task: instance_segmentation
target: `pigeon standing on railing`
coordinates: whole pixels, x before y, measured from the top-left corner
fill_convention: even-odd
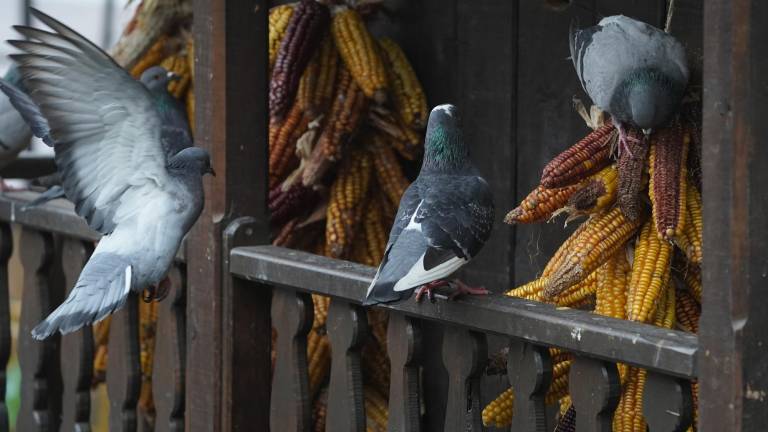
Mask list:
[[[58,331],[68,333],[102,319],[122,306],[130,292],[139,292],[163,279],[185,234],[196,220],[203,207],[202,175],[213,172],[207,150],[189,146],[168,159],[162,145],[160,117],[148,90],[121,68],[101,49],[71,29],[47,15],[32,8],[32,15],[51,28],[53,33],[21,25],[14,28],[28,40],[9,41],[22,52],[11,56],[18,66],[31,97],[50,126],[56,161],[67,197],[75,203],[76,212],[87,220],[90,227],[104,234],[65,302],[32,331],[33,338],[43,339]],[[0,80],[0,89],[7,92],[9,88]]]
[[[576,71],[583,87],[595,105],[610,114],[619,132],[621,146],[626,148],[626,125],[641,128],[647,136],[651,131],[667,122],[679,107],[688,81],[689,74],[685,51],[681,43],[668,33],[643,22],[619,15],[604,18],[595,26],[578,30],[572,28],[570,35],[570,52]]]
[[[484,288],[472,288],[457,280],[450,282],[443,280],[476,256],[490,235],[494,221],[494,207],[492,194],[489,186],[469,159],[469,149],[463,139],[458,109],[452,105],[440,105],[432,110],[427,125],[424,160],[419,175],[402,196],[382,262],[367,292],[364,305],[393,302],[407,298],[418,287],[417,302],[425,292],[432,298],[432,289],[444,285],[450,285],[456,289],[455,293],[488,294]]]

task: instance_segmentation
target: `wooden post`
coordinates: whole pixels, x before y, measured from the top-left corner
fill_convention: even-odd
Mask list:
[[[249,302],[235,303],[225,311],[223,307],[224,254],[223,233],[228,224],[237,217],[247,215],[256,217],[259,221],[250,237],[260,241],[267,241],[266,185],[267,179],[267,18],[269,2],[262,0],[194,0],[194,31],[195,39],[196,145],[209,149],[217,177],[205,179],[206,204],[202,214],[189,235],[187,246],[188,295],[187,322],[186,426],[188,430],[268,430],[269,386],[245,382],[229,370],[233,366],[231,352],[223,350],[223,340],[234,336],[223,331],[224,326],[270,337],[269,321],[255,319],[269,314],[269,298],[254,305]],[[243,408],[234,422],[233,417],[240,401]],[[246,365],[251,368],[269,367],[269,363]]]
[[[705,2],[704,19],[703,133],[704,245],[703,284],[703,311],[700,330],[700,387],[699,428],[702,432],[763,430],[768,422],[765,400],[768,395],[768,371],[765,360],[765,349],[768,339],[765,329],[768,325],[765,259],[768,242],[768,225],[765,221],[768,205],[765,186],[768,182],[768,122],[764,121],[768,113],[768,58],[764,54],[765,42],[768,38],[768,4],[758,0],[712,0]]]

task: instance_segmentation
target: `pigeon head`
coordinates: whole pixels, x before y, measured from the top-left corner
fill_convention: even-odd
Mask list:
[[[464,143],[461,127],[461,118],[458,108],[449,104],[444,104],[436,107],[431,111],[427,127],[425,142],[424,168],[435,170],[444,170],[457,169],[463,166],[469,155],[468,149]]]
[[[165,90],[171,81],[179,79],[178,75],[172,72],[167,71],[166,69],[160,66],[154,66],[145,70],[141,75],[140,80],[150,91]]]
[[[186,147],[170,158],[168,165],[171,169],[182,171],[191,174],[198,174],[201,176],[207,174],[215,176],[215,172],[212,167],[210,161],[210,155],[208,151],[199,147]]]
[[[662,74],[652,69],[642,69],[632,74],[628,79],[627,88],[627,99],[628,111],[631,116],[631,123],[640,128],[646,130],[655,128],[666,122],[677,109],[684,91],[674,84]]]

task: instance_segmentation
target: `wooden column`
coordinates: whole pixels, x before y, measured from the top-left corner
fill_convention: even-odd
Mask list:
[[[234,337],[231,329],[240,329],[269,339],[269,320],[255,320],[269,315],[269,290],[264,290],[266,298],[255,297],[223,308],[224,252],[222,245],[223,233],[229,222],[242,215],[255,216],[261,222],[252,227],[250,238],[261,241],[267,240],[266,190],[267,170],[267,17],[269,2],[262,0],[194,0],[194,16],[196,96],[196,145],[209,149],[217,176],[205,178],[206,204],[202,214],[189,235],[187,246],[187,319],[186,425],[188,430],[268,430],[269,385],[256,385],[232,373],[234,350],[223,350],[223,340]],[[252,364],[238,366],[269,370],[269,355],[256,358]],[[266,344],[245,346],[270,347]],[[258,359],[265,359],[267,363],[262,365]]]
[[[700,428],[701,432],[764,430],[768,417],[764,402],[768,396],[768,364],[765,360],[768,320],[765,307],[768,302],[766,251],[768,247],[768,201],[765,187],[768,182],[768,121],[768,58],[765,54],[765,44],[768,39],[768,4],[758,0],[711,0],[704,3],[704,37],[703,164],[704,214],[703,312],[700,330]]]

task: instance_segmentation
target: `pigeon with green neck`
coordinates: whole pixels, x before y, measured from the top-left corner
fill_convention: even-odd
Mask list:
[[[492,194],[489,186],[469,159],[469,148],[463,138],[458,108],[452,105],[440,105],[432,110],[427,127],[424,158],[419,175],[402,196],[381,264],[367,292],[363,305],[394,302],[406,299],[418,288],[417,301],[426,293],[432,299],[432,290],[440,286],[448,285],[456,289],[451,297],[460,294],[488,294],[484,288],[473,288],[458,280],[447,282],[447,278],[477,255],[489,237],[494,223],[494,207]]]

